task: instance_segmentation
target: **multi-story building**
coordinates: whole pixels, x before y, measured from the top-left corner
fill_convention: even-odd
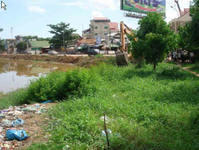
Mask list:
[[[190,15],[190,11],[189,8],[184,9],[184,12],[181,13],[181,16],[172,20],[171,19],[170,25],[171,29],[176,32],[178,32],[178,30],[180,26],[184,26],[186,23],[191,22],[192,19]]]
[[[109,38],[112,33],[117,33],[119,31],[118,27],[118,23],[114,22],[111,22],[110,19],[102,17],[98,17],[94,18],[94,19],[90,21],[90,28],[86,30],[83,31],[83,38],[99,39],[108,41],[110,40]]]

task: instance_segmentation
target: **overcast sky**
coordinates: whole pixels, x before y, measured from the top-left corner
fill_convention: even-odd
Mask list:
[[[0,10],[0,28],[3,28],[4,30],[0,35],[1,38],[10,38],[16,35],[37,35],[41,37],[50,37],[49,28],[45,25],[50,24],[56,24],[62,21],[63,22],[70,23],[73,28],[77,29],[77,33],[81,34],[82,30],[89,28],[89,21],[94,17],[99,17],[103,16],[112,20],[110,21],[117,22],[124,21],[128,26],[134,29],[138,28],[137,19],[124,17],[124,12],[120,10],[120,0],[3,0],[7,5],[7,11]],[[174,4],[174,0],[167,0],[166,15],[166,20],[167,22],[179,15],[176,5]],[[182,9],[189,7],[190,0],[179,0],[180,5]],[[10,31],[12,27],[12,32]]]

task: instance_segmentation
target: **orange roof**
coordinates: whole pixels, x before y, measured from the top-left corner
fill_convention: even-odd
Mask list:
[[[96,39],[82,39],[77,42],[80,44],[95,44],[96,43]]]
[[[109,25],[110,29],[113,30],[118,30],[118,23],[114,22],[110,22]]]
[[[94,17],[93,20],[110,20],[108,18],[104,17]]]

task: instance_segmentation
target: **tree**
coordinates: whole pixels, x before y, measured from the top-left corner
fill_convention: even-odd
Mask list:
[[[0,40],[0,52],[6,51],[5,50],[5,42],[2,40]]]
[[[192,51],[191,36],[191,27],[190,23],[187,23],[185,26],[181,27],[179,27],[179,31],[178,33],[179,37],[178,42],[180,48],[190,51]]]
[[[196,52],[199,56],[199,29],[198,31],[199,27],[199,0],[194,0],[194,4],[191,8],[191,12],[192,20],[190,25],[191,31],[190,29],[191,39],[192,50]]]
[[[25,42],[21,42],[16,45],[17,49],[18,52],[22,52],[26,50],[27,48],[27,43]]]
[[[4,31],[2,30],[4,29],[0,28],[0,32]]]
[[[165,57],[168,52],[176,47],[177,47],[176,42],[176,37],[169,27],[163,19],[161,15],[156,13],[149,13],[148,15],[141,20],[139,22],[140,27],[136,35],[134,36],[139,40],[134,40],[132,43],[132,48],[133,56],[138,57],[136,58],[142,57],[145,59],[146,63],[154,64],[153,65],[154,70],[155,70],[158,63],[164,60]]]
[[[70,41],[71,41],[76,37],[72,36],[73,34],[76,30],[75,30],[72,28],[70,28],[70,24],[67,24],[62,22],[55,25],[51,25],[53,24],[48,25],[51,29],[50,33],[54,35],[53,36],[50,40],[51,41],[49,41],[51,45],[55,48],[61,48],[63,45],[63,47],[67,47]]]

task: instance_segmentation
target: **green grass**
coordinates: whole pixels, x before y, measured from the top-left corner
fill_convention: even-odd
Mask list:
[[[73,97],[67,97],[67,101],[61,102],[49,111],[49,115],[51,120],[47,129],[51,136],[48,143],[44,144],[34,144],[29,149],[47,150],[48,149],[52,150],[61,149],[67,145],[72,149],[76,150],[87,149],[94,150],[106,148],[106,142],[105,138],[101,133],[104,128],[103,123],[100,118],[104,113],[110,118],[107,126],[112,132],[110,139],[111,149],[116,150],[192,150],[198,150],[199,148],[199,99],[199,79],[193,75],[180,69],[174,65],[164,63],[159,65],[156,72],[152,72],[152,66],[148,65],[143,68],[136,68],[132,65],[120,68],[112,65],[101,65],[90,69],[86,71],[87,76],[96,77],[87,84],[82,83],[82,87],[92,87],[90,92],[86,91],[87,94]],[[83,76],[76,76],[74,80],[79,80]]]

